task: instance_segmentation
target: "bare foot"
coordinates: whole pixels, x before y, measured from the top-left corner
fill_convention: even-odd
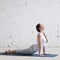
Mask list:
[[[10,53],[10,50],[7,51],[7,50],[3,53]]]
[[[16,53],[16,50],[7,50],[3,53]]]
[[[7,53],[7,49],[6,51],[3,53]]]
[[[6,51],[9,53],[10,53],[11,50]]]

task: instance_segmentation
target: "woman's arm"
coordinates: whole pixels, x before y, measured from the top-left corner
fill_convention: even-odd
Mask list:
[[[42,38],[42,37],[39,33],[37,39],[38,37],[38,44],[39,52],[39,56],[41,53],[41,46],[42,42],[41,44]]]
[[[46,44],[48,42],[47,35],[46,37],[45,33],[43,33],[46,39]]]

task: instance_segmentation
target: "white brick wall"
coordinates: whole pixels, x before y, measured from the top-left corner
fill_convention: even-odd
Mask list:
[[[37,33],[35,27],[37,23],[44,23],[46,27],[46,33],[48,37],[49,43],[48,41],[48,46],[60,46],[60,0],[0,0],[0,47],[7,46],[11,45],[9,46],[13,47],[11,46],[19,46],[23,48],[27,47],[35,43],[36,43],[36,37]]]

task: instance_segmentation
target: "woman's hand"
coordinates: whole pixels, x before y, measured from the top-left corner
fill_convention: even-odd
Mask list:
[[[46,40],[46,44],[48,41],[49,40]]]
[[[40,51],[39,54],[40,57],[42,55]]]

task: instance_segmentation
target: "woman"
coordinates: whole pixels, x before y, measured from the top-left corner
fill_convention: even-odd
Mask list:
[[[46,44],[48,41],[46,36],[44,32],[44,25],[42,24],[37,24],[36,27],[37,32],[38,30],[37,41],[38,39],[38,44],[35,44],[26,49],[20,50],[21,49],[17,50],[7,50],[3,53],[14,53],[27,54],[32,54],[37,51],[38,51],[39,48],[39,55],[41,55],[41,49],[43,46],[43,52],[45,56],[45,48]]]
[[[39,24],[36,25],[36,28],[38,32],[37,38],[38,42],[39,51],[39,55],[41,55],[41,51],[43,47],[43,54],[46,55],[45,50],[46,42],[47,44],[48,40],[44,32],[45,28],[45,26],[44,25],[39,23]]]

